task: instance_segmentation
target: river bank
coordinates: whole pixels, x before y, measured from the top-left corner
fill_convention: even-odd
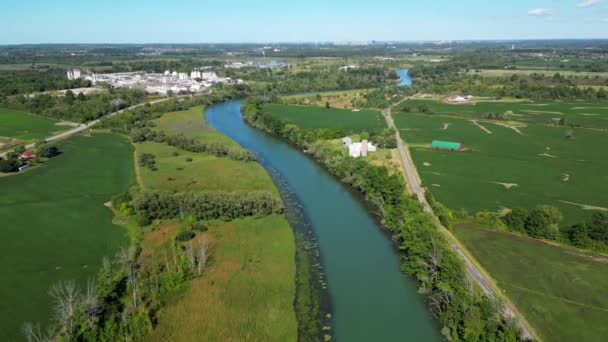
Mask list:
[[[335,339],[353,341],[377,339],[380,335],[385,340],[401,340],[436,341],[440,339],[437,328],[416,288],[416,284],[400,272],[400,257],[394,252],[391,241],[384,235],[374,219],[345,186],[337,181],[321,166],[287,143],[244,124],[240,113],[241,101],[232,101],[212,107],[205,113],[209,123],[217,129],[235,140],[255,155],[258,161],[276,177],[276,172],[283,177],[284,182],[300,199],[301,203],[285,203],[288,210],[291,205],[298,206],[305,212],[316,238],[325,282],[331,303],[331,318],[332,334]]]

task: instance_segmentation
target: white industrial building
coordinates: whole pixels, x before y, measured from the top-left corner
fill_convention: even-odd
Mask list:
[[[67,70],[67,78],[70,80],[74,80],[81,79],[82,77],[81,71],[78,69]]]
[[[377,151],[377,147],[367,140],[363,140],[362,142],[357,142],[353,143],[351,137],[345,137],[342,141],[344,145],[348,150],[350,156],[354,158],[367,157],[368,153]]]

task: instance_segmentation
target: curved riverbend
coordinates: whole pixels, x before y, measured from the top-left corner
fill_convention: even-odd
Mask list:
[[[412,84],[412,79],[410,75],[409,74],[409,69],[405,68],[406,69],[399,69],[397,72],[398,77],[399,75],[400,80],[398,84],[396,85],[401,86],[411,86]]]
[[[241,101],[231,101],[210,107],[206,112],[207,121],[218,130],[227,135],[255,154],[261,164],[271,172],[275,181],[283,183],[280,190],[294,192],[300,203],[287,202],[286,206],[301,205],[317,239],[331,303],[333,339],[341,341],[439,341],[440,337],[437,326],[428,311],[422,298],[417,292],[415,283],[400,272],[400,260],[390,241],[364,206],[348,188],[335,179],[317,163],[289,144],[245,124],[240,113]]]

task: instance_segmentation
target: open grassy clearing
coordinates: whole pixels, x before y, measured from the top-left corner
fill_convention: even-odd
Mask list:
[[[579,251],[575,249],[555,246],[529,238],[517,236],[504,232],[486,229],[477,225],[463,224],[454,226],[454,232],[459,239],[492,276],[545,341],[602,341],[608,332],[608,327],[605,323],[605,318],[608,313],[608,257]]]
[[[45,138],[52,135],[66,130],[70,128],[70,126],[64,125],[57,125],[59,121],[27,113],[4,108],[0,108],[0,136],[14,138],[29,142],[38,139]]]
[[[208,238],[211,242],[212,256],[209,267],[201,278],[195,279],[178,301],[161,310],[159,314],[159,324],[150,338],[153,341],[191,341],[195,340],[216,341],[295,341],[297,336],[296,316],[293,309],[295,269],[293,258],[295,251],[295,245],[292,232],[283,216],[274,215],[260,219],[251,218],[234,220],[230,222],[214,221],[209,223]]]
[[[363,90],[353,90],[329,92],[323,92],[316,94],[304,94],[287,96],[282,98],[282,100],[289,104],[308,105],[325,106],[328,102],[332,108],[340,108],[349,109],[356,108],[356,104],[361,104],[366,102],[364,95],[370,91],[363,88]]]
[[[150,153],[155,155],[157,171],[153,171],[146,167],[138,167],[138,172],[144,187],[163,190],[187,191],[217,190],[228,191],[245,191],[268,190],[276,193],[277,191],[266,171],[257,163],[237,161],[227,158],[220,158],[204,153],[191,153],[166,144],[151,142],[145,142],[136,145],[136,152],[138,156],[144,153]],[[198,106],[185,111],[168,113],[155,120],[158,129],[170,134],[182,134],[188,137],[208,142],[220,142],[235,148],[241,148],[238,144],[226,136],[218,132],[206,123],[202,107]]]
[[[125,230],[112,224],[113,212],[102,205],[114,195],[126,190],[134,183],[133,160],[133,150],[126,138],[113,134],[96,134],[90,137],[78,136],[60,143],[61,155],[22,175],[0,178],[0,223],[0,240],[2,244],[0,251],[0,277],[3,281],[0,287],[0,299],[3,304],[0,309],[0,340],[11,340],[21,338],[21,326],[26,321],[46,323],[51,314],[51,300],[48,293],[50,287],[59,281],[77,280],[82,289],[88,278],[94,276],[104,256],[112,257],[120,245],[128,243]]]
[[[525,207],[531,208],[539,204],[556,205],[564,214],[564,224],[576,223],[589,216],[590,212],[577,205],[570,204],[563,201],[598,207],[608,207],[608,175],[605,171],[608,166],[608,159],[599,147],[608,144],[608,133],[585,129],[573,129],[573,139],[565,139],[567,128],[532,125],[515,129],[499,125],[501,121],[494,122],[477,121],[477,125],[469,120],[422,114],[394,114],[396,123],[409,146],[423,182],[439,200],[454,209],[464,208],[471,212],[487,209],[498,212],[501,208]],[[458,153],[432,150],[429,147],[432,140],[445,140],[463,143],[468,151]]]
[[[359,132],[363,131],[374,132],[380,131],[386,128],[386,124],[380,112],[367,110],[354,111],[345,109],[326,108],[317,106],[307,106],[285,105],[271,104],[264,106],[264,110],[282,119],[292,123],[298,126],[302,129],[320,129],[325,128],[330,129],[343,130],[349,132]]]
[[[166,299],[167,305],[158,314],[158,325],[150,336],[150,340],[167,341],[186,341],[199,340],[212,341],[241,340],[264,341],[294,341],[297,337],[297,325],[294,307],[295,291],[295,241],[291,227],[283,215],[274,215],[262,218],[245,218],[228,222],[218,221],[203,222],[210,229],[204,233],[198,233],[196,239],[208,239],[210,246],[210,257],[207,269],[203,275],[185,286],[181,291]],[[147,188],[181,191],[219,190],[224,191],[249,191],[264,190],[279,194],[268,173],[256,162],[247,162],[215,157],[204,153],[192,153],[160,143],[146,142],[136,146],[137,154],[154,153],[158,171],[153,171],[146,167],[138,167],[139,180]],[[201,106],[189,110],[165,114],[155,121],[157,129],[162,130],[169,134],[181,134],[203,141],[218,141],[236,148],[241,148],[238,144],[206,124]],[[152,231],[146,233],[144,255],[152,255],[163,250],[183,227],[182,222],[168,221],[153,227]]]
[[[505,120],[517,121],[525,123],[547,124],[554,125],[556,120],[565,119],[565,124],[597,129],[608,129],[608,102],[533,102],[529,101],[511,102],[496,101],[492,102],[477,102],[472,104],[458,105],[446,104],[438,101],[428,100],[409,100],[400,106],[401,110],[405,106],[409,107],[412,112],[418,112],[420,106],[426,105],[431,112],[436,114],[472,118],[486,118],[489,113],[495,113],[503,116]]]
[[[269,190],[276,192],[272,182],[262,167],[254,162],[245,162],[232,160],[228,158],[219,158],[208,154],[188,152],[165,144],[153,142],[145,142],[136,145],[136,154],[149,153],[154,154],[158,171],[153,171],[146,167],[137,167],[145,188],[180,191],[186,190],[191,191],[213,190],[232,191],[242,190],[246,191]]]

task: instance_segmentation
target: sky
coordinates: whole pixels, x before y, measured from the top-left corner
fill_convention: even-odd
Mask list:
[[[160,0],[0,0],[0,44],[63,43],[166,43],[285,42],[371,41],[486,40],[588,38],[608,38],[608,0],[477,0],[467,1],[445,0],[347,0]]]

